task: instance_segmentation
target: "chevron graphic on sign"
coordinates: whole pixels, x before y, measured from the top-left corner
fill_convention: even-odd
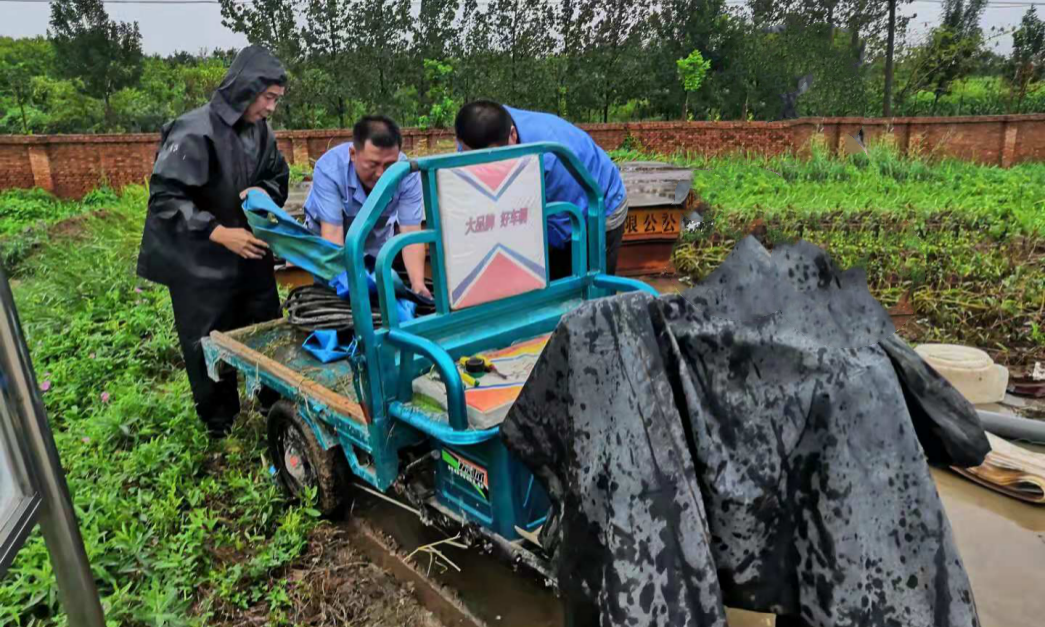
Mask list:
[[[487,303],[544,288],[547,284],[541,159],[532,155],[522,158],[441,170],[437,172],[438,202],[444,250],[444,261],[451,308],[458,309]]]
[[[524,158],[483,164],[461,168],[453,169],[452,172],[470,185],[481,194],[496,202],[535,158],[531,156]]]
[[[529,260],[498,243],[480,263],[455,289],[452,294],[452,301],[455,307],[461,308],[510,296],[527,291],[544,288],[545,282],[545,269]],[[482,294],[482,300],[477,302],[476,294]]]

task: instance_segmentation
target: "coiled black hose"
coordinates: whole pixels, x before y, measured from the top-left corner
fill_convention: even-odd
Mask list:
[[[292,289],[283,305],[283,309],[287,312],[289,323],[299,329],[309,332],[320,330],[348,331],[354,328],[353,312],[349,301],[338,296],[333,288],[320,284],[302,286]],[[428,300],[414,296],[412,292],[405,296],[417,303],[416,314],[420,316],[434,312],[434,308]],[[371,299],[371,313],[374,326],[380,326],[383,321],[377,299]],[[432,290],[430,282],[427,289]]]
[[[290,324],[302,330],[310,332],[317,330],[334,330],[341,331],[353,329],[354,325],[352,308],[349,302],[339,297],[333,289],[320,284],[299,286],[291,290],[282,307],[287,313]],[[380,324],[380,310],[373,312],[375,326]]]

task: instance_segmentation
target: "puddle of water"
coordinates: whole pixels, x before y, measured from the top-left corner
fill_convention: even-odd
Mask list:
[[[680,293],[686,290],[689,286],[683,283],[676,276],[644,276],[635,278],[646,283],[655,289],[661,294],[669,294]]]
[[[1040,624],[1045,608],[1045,507],[1033,506],[993,492],[946,470],[932,470],[965,566],[971,580],[983,627],[1033,627]],[[432,568],[431,577],[456,592],[469,610],[491,627],[561,627],[563,623],[561,603],[551,590],[527,571],[519,571],[502,561],[473,550],[462,550],[444,546],[439,548],[462,570]],[[444,532],[423,526],[415,516],[390,504],[370,499],[358,499],[354,514],[366,519],[388,534],[406,551],[446,538]],[[728,620],[731,627],[774,627],[773,616],[728,609]],[[416,561],[423,570],[426,560],[422,557]]]
[[[991,491],[949,471],[933,469],[933,474],[952,527],[956,543],[971,581],[982,627],[1033,627],[1041,624],[1045,611],[1045,507],[1031,505]]]
[[[464,550],[442,545],[439,549],[461,569],[461,573],[451,569],[443,570],[433,565],[430,575],[432,579],[455,591],[468,609],[490,627],[563,627],[564,618],[560,599],[530,572],[518,570],[501,560],[474,550]],[[390,504],[370,498],[361,498],[356,501],[354,515],[363,518],[393,538],[402,550],[408,553],[416,548],[447,538],[446,534],[434,528],[424,527],[414,515]],[[729,627],[774,627],[774,616],[726,608]],[[427,566],[427,559],[421,556],[414,561],[423,572]]]
[[[510,564],[475,550],[464,550],[441,545],[438,549],[460,568],[460,573],[451,568],[444,571],[433,564],[430,577],[456,592],[466,607],[490,627],[561,627],[564,623],[561,603],[552,591],[528,571],[514,569]],[[449,537],[440,530],[422,525],[417,517],[393,505],[374,499],[357,499],[354,515],[365,518],[377,528],[391,536],[401,548],[408,553],[420,547]],[[423,573],[427,569],[428,559],[423,556],[415,556],[414,562]]]

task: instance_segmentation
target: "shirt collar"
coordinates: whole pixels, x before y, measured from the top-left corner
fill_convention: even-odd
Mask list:
[[[347,182],[347,187],[351,189],[351,197],[362,205],[366,201],[368,194],[359,180],[354,163],[349,156]]]
[[[511,107],[505,106],[505,110],[508,111],[511,120],[511,124],[515,127],[518,141],[520,144],[524,143],[518,121],[519,115],[522,111]]]

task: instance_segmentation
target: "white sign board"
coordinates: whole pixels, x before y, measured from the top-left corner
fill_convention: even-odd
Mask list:
[[[456,310],[498,300],[544,288],[547,283],[544,228],[541,161],[537,155],[517,159],[439,170],[437,176],[440,228],[442,233],[445,268],[451,308]]]

